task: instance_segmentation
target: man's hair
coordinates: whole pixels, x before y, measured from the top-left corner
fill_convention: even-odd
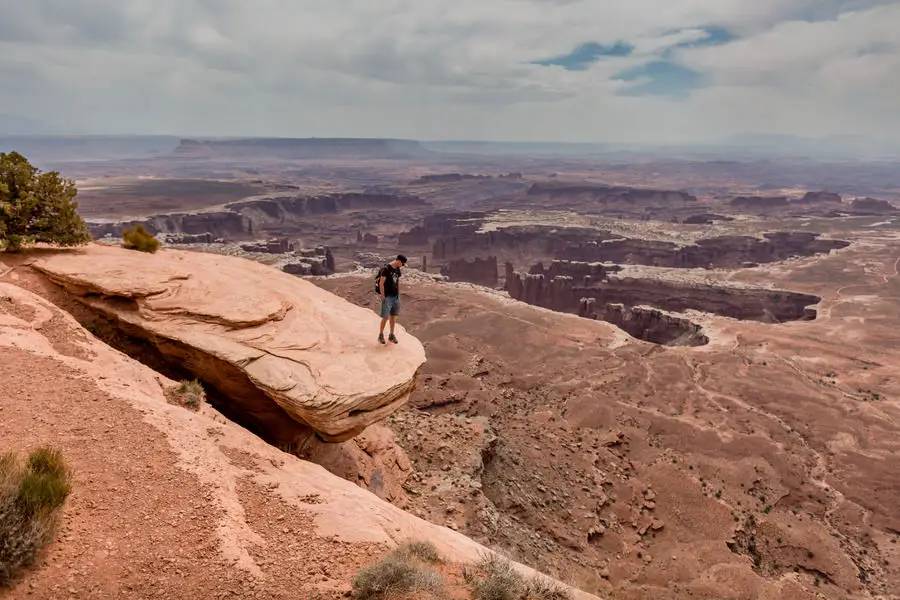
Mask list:
[[[396,260],[399,260],[404,266],[407,262],[407,258],[404,255],[400,254],[401,255],[398,255]]]

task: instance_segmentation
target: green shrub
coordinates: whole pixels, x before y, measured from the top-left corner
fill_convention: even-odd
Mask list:
[[[78,192],[73,181],[61,178],[58,172],[42,172],[31,165],[25,157],[16,152],[0,153],[0,250],[19,251],[24,245],[39,242],[67,246],[76,246],[90,242],[92,237],[85,221],[77,212],[78,203],[74,200]]]
[[[160,243],[151,233],[147,231],[143,225],[138,225],[133,228],[128,228],[123,231],[124,248],[131,249],[150,253],[154,253],[159,249]]]
[[[424,598],[447,598],[443,580],[439,573],[423,562],[435,562],[428,558],[421,558],[420,553],[431,558],[434,547],[424,542],[416,542],[400,547],[376,563],[361,570],[352,580],[353,596],[359,600],[379,600],[409,596],[417,599]],[[437,557],[436,550],[432,556]]]
[[[50,447],[41,447],[31,453],[24,463],[16,453],[6,453],[0,456],[0,587],[9,586],[21,570],[35,562],[41,550],[51,541],[57,530],[60,512],[71,490],[71,474],[60,451]]]

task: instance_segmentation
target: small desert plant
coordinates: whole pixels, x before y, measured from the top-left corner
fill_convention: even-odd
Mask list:
[[[527,584],[526,598],[529,600],[573,600],[573,595],[569,590],[557,583],[540,577],[533,577]]]
[[[413,542],[400,547],[389,554],[376,563],[361,570],[352,581],[354,599],[363,600],[380,600],[408,596],[416,598],[446,598],[446,594],[443,580],[437,571],[425,564],[436,562],[439,558],[433,546],[426,542]]]
[[[437,550],[431,542],[421,541],[409,542],[399,547],[395,552],[411,556],[428,563],[437,563],[441,560]]]
[[[31,453],[26,461],[22,461],[17,453],[6,453],[0,456],[0,587],[9,585],[22,568],[33,564],[41,550],[50,542],[57,529],[60,511],[71,490],[71,474],[59,450],[49,447],[41,447]]]
[[[160,243],[151,233],[147,231],[143,225],[138,225],[133,228],[128,228],[123,231],[124,248],[131,249],[150,253],[154,253],[158,250]]]
[[[178,387],[174,388],[167,394],[171,402],[184,406],[192,410],[198,410],[205,399],[205,393],[204,389],[199,381],[195,379],[193,380],[182,380]]]
[[[509,561],[493,554],[482,556],[480,561],[472,569],[467,569],[464,575],[475,600],[520,600],[526,590],[526,586],[524,578],[512,565]]]
[[[515,569],[510,561],[497,555],[490,554],[482,557],[478,563],[464,571],[464,577],[469,586],[475,600],[573,600],[571,592],[559,584],[548,579],[538,576],[527,579]]]

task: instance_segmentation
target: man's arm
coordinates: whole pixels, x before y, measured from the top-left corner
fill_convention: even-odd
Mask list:
[[[380,282],[379,286],[381,298],[384,299],[385,297],[385,286],[386,276],[382,274],[380,278]]]

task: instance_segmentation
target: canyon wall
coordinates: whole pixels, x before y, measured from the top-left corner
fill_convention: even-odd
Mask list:
[[[256,199],[232,203],[225,206],[224,210],[194,213],[156,215],[146,219],[112,223],[88,223],[95,240],[108,235],[120,237],[124,229],[141,224],[152,233],[186,234],[197,235],[208,234],[214,238],[247,238],[261,233],[268,228],[274,228],[299,224],[313,216],[333,214],[355,210],[391,210],[400,207],[424,207],[428,204],[417,196],[382,194],[348,193],[338,193],[318,196],[291,195]]]
[[[654,207],[659,208],[675,208],[696,203],[697,198],[682,191],[646,189],[617,186],[607,186],[596,184],[579,184],[548,182],[534,184],[529,188],[527,195],[532,198],[538,198],[554,201],[587,201],[602,205],[632,208]]]
[[[433,245],[432,253],[434,258],[440,260],[473,253],[496,252],[518,252],[527,251],[548,256],[558,256],[570,245],[584,242],[587,239],[605,239],[613,236],[604,232],[586,228],[562,228],[546,225],[531,225],[500,228],[482,232],[478,232],[478,227],[474,227],[469,231],[462,229],[438,238]]]
[[[89,223],[89,227],[94,238],[99,239],[106,236],[120,237],[125,229],[139,225],[144,225],[147,230],[154,234],[171,234],[208,235],[214,238],[238,238],[254,234],[254,229],[252,221],[238,213],[229,211],[215,211],[211,212],[157,215],[143,220],[109,223]]]
[[[823,191],[819,191],[817,192],[808,192],[800,199],[792,200],[792,204],[842,204],[842,198],[839,194]]]
[[[468,282],[493,288],[497,285],[499,279],[497,257],[491,256],[487,258],[461,259],[452,260],[448,265],[441,267],[441,274],[447,277],[451,282]]]
[[[740,267],[750,263],[766,263],[780,261],[793,257],[810,256],[849,246],[849,242],[839,240],[821,239],[818,234],[805,232],[777,232],[764,234],[762,239],[749,236],[728,236],[698,240],[695,244],[682,246],[669,242],[635,239],[619,239],[596,242],[587,242],[567,247],[560,255],[564,259],[578,261],[597,261],[654,266],[684,268]]]
[[[757,196],[737,196],[731,200],[730,204],[732,208],[740,209],[761,210],[783,209],[789,207],[789,202],[786,196],[769,197]]]
[[[882,215],[897,214],[900,210],[887,201],[873,198],[866,197],[854,199],[851,204],[851,209],[855,214]]]
[[[709,339],[703,332],[702,327],[685,318],[650,307],[641,306],[629,307],[622,304],[607,304],[598,309],[595,298],[583,298],[579,303],[578,315],[583,317],[602,320],[615,325],[633,337],[657,344],[673,346],[701,346],[709,343]]]
[[[552,278],[545,274],[523,274],[515,272],[506,280],[506,290],[512,297],[531,304],[563,312],[578,313],[583,298],[594,298],[597,305],[620,304],[629,307],[645,305],[672,312],[695,310],[738,319],[765,322],[778,322],[815,319],[816,311],[811,307],[822,300],[817,296],[780,290],[691,284],[672,280],[649,279],[611,275],[606,281],[592,282],[579,281],[570,276],[556,276]]]

